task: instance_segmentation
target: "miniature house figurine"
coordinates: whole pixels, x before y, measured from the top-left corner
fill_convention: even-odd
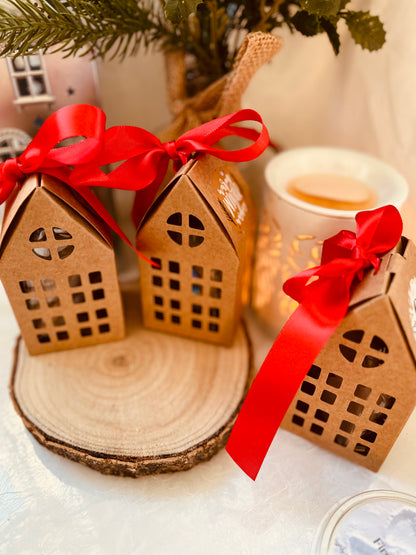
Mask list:
[[[415,406],[416,392],[416,372],[415,368],[416,342],[416,247],[409,241],[403,238],[395,248],[383,257],[379,273],[369,271],[352,296],[348,313],[310,369],[284,418],[283,427],[313,442],[372,470],[377,471],[386,457]]]
[[[7,202],[0,240],[0,277],[13,309],[23,338],[31,355],[89,345],[124,338],[124,321],[111,235],[107,226],[71,188],[56,179],[42,175],[31,175],[20,189],[16,188]]]
[[[143,322],[146,327],[221,344],[231,344],[241,316],[242,309],[248,298],[250,262],[254,244],[255,209],[247,186],[235,166],[212,157],[205,156],[187,163],[168,185],[164,188],[143,219],[137,233],[137,248],[157,263],[158,269],[139,259],[141,287]]]

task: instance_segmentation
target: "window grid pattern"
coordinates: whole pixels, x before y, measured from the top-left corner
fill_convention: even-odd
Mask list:
[[[196,264],[191,265],[173,260],[162,260],[153,256],[152,261],[156,263],[159,267],[152,267],[150,275],[150,282],[152,286],[153,312],[153,317],[159,324],[163,322],[179,326],[190,326],[194,331],[202,330],[213,334],[221,332],[221,325],[222,309],[221,305],[223,276],[223,270],[213,267],[206,267]]]
[[[51,93],[49,82],[47,76],[42,53],[37,53],[27,56],[19,56],[15,58],[6,58],[14,92],[16,99],[23,99],[27,102],[37,102],[44,99],[48,101],[53,99],[44,97],[50,97]]]
[[[362,457],[367,457],[376,445],[377,439],[394,408],[396,400],[394,396],[363,383],[357,383],[349,399],[345,402],[346,396],[344,392],[343,377],[335,371],[326,371],[316,365],[312,365],[296,396],[293,406],[293,410],[289,415],[291,423],[296,427],[302,428],[301,436],[321,436],[341,449],[347,449]],[[332,407],[337,408],[337,414],[331,414]],[[340,419],[339,412],[342,403],[343,411]],[[334,418],[337,419],[334,433]],[[327,422],[330,427],[326,430]]]
[[[75,247],[72,243],[72,234],[61,228],[55,226],[49,229],[46,229],[42,227],[38,228],[31,233],[29,237],[29,241],[32,247],[32,252],[36,257],[46,261],[57,260],[62,260],[70,256],[73,252]]]
[[[65,287],[60,288],[54,279],[49,277],[38,280],[20,280],[18,284],[38,343],[63,343],[68,340],[100,335],[109,333],[111,329],[108,311],[105,306],[106,298],[101,271],[93,271],[85,274],[72,274],[67,276]],[[63,310],[61,301],[65,301],[66,306],[71,305],[71,314]],[[74,331],[70,332],[68,326]]]

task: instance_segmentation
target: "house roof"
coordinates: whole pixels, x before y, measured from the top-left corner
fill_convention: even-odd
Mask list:
[[[158,209],[173,188],[179,183],[182,178],[187,178],[195,188],[195,192],[201,197],[234,248],[238,253],[244,246],[247,231],[254,232],[256,209],[250,191],[242,176],[234,164],[222,161],[210,156],[202,156],[187,163],[161,191],[156,199],[144,217],[139,227],[138,232]]]
[[[73,213],[74,217],[78,216],[108,244],[112,246],[111,232],[105,223],[87,204],[81,197],[66,184],[50,176],[37,174],[33,174],[27,179],[20,188],[16,187],[6,202],[5,212],[0,233],[0,249],[4,246],[8,233],[12,226],[19,218],[34,192],[39,188],[43,190],[58,202],[64,203]]]

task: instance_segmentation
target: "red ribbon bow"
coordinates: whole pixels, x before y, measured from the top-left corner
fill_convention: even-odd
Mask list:
[[[196,153],[207,153],[223,160],[234,161],[246,161],[254,159],[264,151],[269,143],[268,133],[258,113],[252,110],[243,110],[211,121],[185,133],[175,141],[162,144],[153,134],[141,128],[125,126],[116,126],[105,130],[105,113],[97,107],[86,105],[71,105],[60,109],[46,120],[35,137],[20,156],[0,164],[0,204],[6,200],[16,184],[33,172],[43,173],[57,177],[75,189],[115,232],[134,249],[134,247],[118,225],[91,191],[88,186],[100,186],[135,191],[145,189],[145,194],[135,200],[135,223],[150,205],[166,173],[170,159],[173,159],[175,172]],[[248,147],[233,151],[222,150],[211,146],[221,139],[231,135],[243,137],[254,142]],[[251,120],[261,124],[261,132],[233,125]],[[55,148],[61,141],[73,137],[84,137],[82,141],[73,145]],[[99,166],[125,161],[107,175]]]
[[[254,160],[269,146],[269,134],[259,114],[253,110],[244,109],[210,121],[187,132],[174,141],[163,143],[151,133],[141,128],[130,126],[117,126],[106,130],[104,147],[100,154],[92,163],[76,166],[70,178],[86,185],[92,185],[140,191],[136,198],[133,215],[136,226],[156,194],[168,168],[169,161],[173,159],[175,172],[196,154],[209,154],[222,160],[240,162]],[[254,141],[251,145],[242,149],[230,151],[211,146],[227,136],[238,136]],[[106,176],[100,167],[120,160],[126,161]],[[237,126],[234,124],[253,121],[261,125],[260,132],[249,128]]]
[[[303,380],[317,356],[345,316],[348,309],[352,286],[364,277],[364,271],[372,266],[378,271],[380,263],[380,256],[395,246],[399,240],[402,232],[402,220],[397,209],[390,205],[370,211],[359,212],[356,216],[357,232],[342,231],[324,242],[320,266],[306,270],[287,280],[283,287],[284,291],[300,303],[296,310],[288,320],[275,341],[251,387],[233,428],[226,449],[230,455],[248,476],[255,479],[280,424]]]

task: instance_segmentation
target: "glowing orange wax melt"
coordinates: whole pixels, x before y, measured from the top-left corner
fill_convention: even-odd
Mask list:
[[[308,203],[328,208],[343,210],[361,210],[371,208],[376,205],[377,199],[375,192],[368,186],[364,183],[354,178],[348,176],[333,174],[315,173],[317,174],[307,174],[299,176],[291,180],[287,187],[288,192],[293,196]]]

